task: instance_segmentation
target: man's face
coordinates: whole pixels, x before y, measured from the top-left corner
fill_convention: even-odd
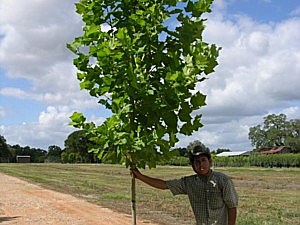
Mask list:
[[[207,156],[203,155],[201,155],[197,157],[194,160],[194,167],[197,173],[201,175],[209,175],[212,164],[212,161],[207,158]]]

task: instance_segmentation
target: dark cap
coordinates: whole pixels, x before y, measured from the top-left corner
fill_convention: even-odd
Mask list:
[[[193,164],[194,160],[197,156],[203,155],[207,156],[208,159],[211,159],[211,154],[209,148],[208,148],[203,145],[196,145],[189,153],[189,159],[191,164]]]
[[[196,168],[195,170],[194,162],[195,158],[196,158],[201,155],[205,155],[210,161],[211,157],[211,154],[209,148],[205,147],[202,143],[201,145],[196,145],[189,153],[189,160],[192,167],[195,172],[197,173]]]

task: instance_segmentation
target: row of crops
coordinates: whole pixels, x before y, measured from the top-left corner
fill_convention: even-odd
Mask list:
[[[300,154],[272,154],[268,155],[258,154],[254,154],[249,156],[227,157],[214,157],[214,165],[219,166],[249,166],[268,167],[300,167]]]
[[[214,166],[221,167],[241,167],[247,166],[270,167],[300,167],[300,154],[272,154],[268,155],[258,154],[252,154],[254,155],[246,156],[223,157],[213,156],[213,162]],[[175,157],[167,161],[162,162],[161,165],[168,165],[185,166],[189,166],[188,157]]]

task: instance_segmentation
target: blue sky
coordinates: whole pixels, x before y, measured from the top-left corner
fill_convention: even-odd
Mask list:
[[[255,1],[247,0],[234,0],[229,2],[227,9],[228,14],[234,14],[238,13],[247,15],[256,20],[260,22],[279,22],[288,18],[294,13],[296,13],[296,11],[299,6],[299,1],[295,0],[253,0]]]
[[[207,95],[207,106],[202,109],[204,128],[188,137],[181,136],[178,146],[185,147],[194,140],[200,140],[212,149],[223,148],[228,148],[234,151],[251,149],[248,133],[250,127],[263,122],[263,117],[271,113],[285,113],[289,119],[300,118],[300,38],[300,0],[215,0],[213,7],[213,12],[208,15],[207,26],[203,38],[210,43],[215,43],[222,48],[219,59],[219,65],[207,81],[197,85],[199,89]],[[63,148],[65,139],[75,129],[68,126],[70,114],[75,111],[84,112],[90,120],[100,123],[108,116],[108,112],[99,106],[96,99],[91,98],[85,91],[80,91],[75,69],[72,64],[73,55],[64,46],[81,33],[81,19],[74,11],[74,0],[67,1],[55,0],[34,1],[0,0],[0,134],[6,138],[7,143],[46,149],[51,145],[57,145]]]

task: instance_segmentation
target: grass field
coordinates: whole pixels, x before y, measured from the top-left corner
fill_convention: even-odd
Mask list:
[[[61,192],[68,193],[120,212],[131,213],[130,198],[131,178],[129,174],[129,170],[123,166],[98,164],[99,165],[81,164],[0,164],[0,172],[15,176]],[[252,167],[244,168],[215,168],[215,170],[223,172],[232,177],[237,189],[240,199],[238,211],[238,225],[300,225],[300,168],[269,169]],[[194,224],[194,218],[186,196],[173,197],[168,190],[164,191],[157,190],[137,181],[137,217],[148,219],[163,225],[189,225]],[[177,178],[182,176],[191,174],[193,170],[189,167],[169,167],[165,166],[150,170],[141,171],[148,175],[165,179]]]

